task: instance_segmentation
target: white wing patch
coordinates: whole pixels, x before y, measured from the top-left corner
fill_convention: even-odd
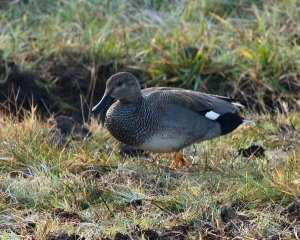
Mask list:
[[[211,120],[215,120],[221,115],[213,111],[210,111],[206,113],[205,116],[207,118]]]

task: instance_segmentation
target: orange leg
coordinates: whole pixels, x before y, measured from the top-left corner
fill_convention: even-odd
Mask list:
[[[174,169],[178,168],[181,169],[185,167],[188,167],[188,163],[189,164],[187,160],[185,160],[183,154],[181,152],[177,152],[176,151],[175,156],[172,162],[169,167],[170,168]]]

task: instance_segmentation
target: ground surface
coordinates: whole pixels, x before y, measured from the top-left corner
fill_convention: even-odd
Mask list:
[[[21,123],[8,118],[1,118],[0,143],[1,168],[0,203],[0,226],[2,239],[11,239],[15,236],[25,236],[29,239],[77,239],[74,234],[90,239],[104,237],[122,239],[137,238],[142,235],[150,237],[160,236],[164,239],[180,239],[189,238],[220,239],[217,237],[228,237],[239,236],[253,238],[270,238],[275,239],[291,237],[295,238],[300,232],[300,205],[297,201],[300,187],[300,176],[299,147],[300,135],[299,114],[291,114],[287,116],[271,117],[257,117],[255,124],[244,125],[232,134],[207,142],[195,145],[185,149],[185,155],[192,164],[189,170],[172,170],[167,167],[173,157],[156,155],[125,157],[121,156],[117,142],[111,138],[107,132],[94,122],[88,126],[93,134],[87,136],[79,130],[75,136],[63,137],[52,122],[45,123],[29,115]],[[252,145],[258,145],[263,148],[247,157],[247,152],[237,150],[247,148]],[[294,201],[294,206],[288,206]]]
[[[231,1],[227,0],[217,1],[199,1],[189,0],[161,1],[153,0],[135,1],[61,0],[55,1],[19,0],[15,1],[1,0],[0,5],[0,77],[0,99],[2,108],[16,112],[21,106],[28,109],[32,100],[38,107],[38,111],[49,115],[52,111],[68,114],[89,116],[91,107],[101,96],[104,90],[105,79],[117,71],[131,71],[141,80],[143,87],[156,85],[167,86],[177,86],[239,98],[249,109],[263,113],[293,110],[299,110],[300,75],[299,71],[300,59],[300,27],[299,0],[279,1]]]
[[[252,239],[297,239],[300,234],[300,156],[299,144],[300,138],[300,68],[300,0],[243,1],[145,0],[141,1],[53,0],[1,0],[0,5],[0,234],[1,239],[130,239],[230,239],[237,237]],[[101,98],[107,77],[118,71],[130,71],[138,77],[143,86],[175,86],[234,97],[246,105],[246,116],[255,119],[255,123],[242,126],[232,134],[185,149],[186,158],[192,163],[189,170],[172,170],[168,168],[172,157],[140,152],[139,156],[132,150],[118,144],[98,123],[90,112],[91,106]]]

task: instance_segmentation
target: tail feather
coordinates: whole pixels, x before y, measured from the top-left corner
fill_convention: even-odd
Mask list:
[[[227,112],[216,119],[216,120],[220,125],[221,131],[221,135],[224,135],[229,133],[236,129],[240,124],[242,124],[244,119],[238,115],[234,113],[230,112]]]
[[[231,102],[233,105],[239,108],[244,108],[245,106],[237,102]]]

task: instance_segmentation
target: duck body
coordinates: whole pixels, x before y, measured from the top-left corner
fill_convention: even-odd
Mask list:
[[[148,88],[141,90],[139,83],[132,74],[123,72],[115,74],[108,80],[103,98],[92,110],[96,112],[106,109],[105,123],[108,130],[115,138],[124,143],[145,150],[156,152],[177,152],[183,148],[193,143],[211,139],[231,132],[244,122],[244,118],[240,117],[235,111],[242,105],[230,102],[227,98],[179,88],[163,87],[158,87]]]
[[[120,101],[115,102],[108,110],[106,114],[106,126],[110,133],[117,139],[122,142],[136,147],[145,150],[156,152],[176,152],[185,147],[195,142],[211,139],[222,134],[219,124],[207,118],[201,114],[193,111],[184,107],[161,101],[154,96],[144,94],[138,103],[128,103]]]

